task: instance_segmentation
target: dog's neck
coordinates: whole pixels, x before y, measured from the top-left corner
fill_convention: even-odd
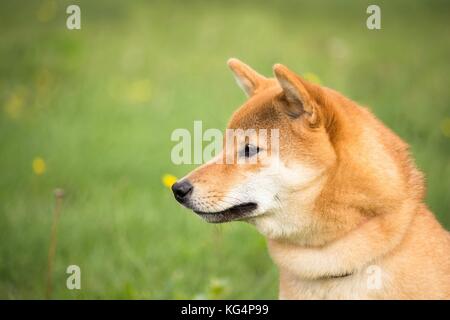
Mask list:
[[[277,265],[281,273],[285,272],[299,279],[317,280],[327,278],[353,274],[361,270],[395,248],[402,240],[408,229],[417,203],[406,201],[395,212],[382,214],[369,219],[345,235],[322,246],[302,246],[295,242],[284,239],[268,239],[268,247],[272,258]],[[392,219],[394,214],[396,218]]]

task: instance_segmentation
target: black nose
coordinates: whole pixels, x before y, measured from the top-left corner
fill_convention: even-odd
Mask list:
[[[181,203],[185,201],[192,192],[193,188],[192,184],[187,180],[183,180],[185,181],[180,181],[175,183],[172,187],[172,190],[177,201]]]

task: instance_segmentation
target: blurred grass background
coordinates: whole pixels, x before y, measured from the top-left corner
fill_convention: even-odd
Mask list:
[[[55,188],[60,187],[66,191],[59,227],[52,298],[248,298],[277,298],[277,273],[268,255],[264,239],[250,226],[240,223],[217,226],[209,225],[178,205],[161,181],[163,174],[185,175],[193,166],[174,166],[170,159],[170,134],[176,128],[192,128],[194,120],[203,120],[204,127],[224,128],[233,110],[245,100],[224,63],[231,56],[237,57],[269,76],[272,64],[279,62],[302,74],[311,73],[325,85],[337,89],[362,104],[370,106],[376,115],[410,144],[417,163],[427,176],[427,203],[446,227],[450,228],[450,80],[450,4],[445,1],[377,1],[382,13],[382,30],[372,32],[366,28],[366,8],[373,1],[266,1],[86,1],[0,1],[0,298],[44,298],[48,250]],[[82,30],[69,31],[66,27],[66,6],[77,3],[81,8]],[[71,263],[81,266],[82,290],[66,290],[66,269]]]

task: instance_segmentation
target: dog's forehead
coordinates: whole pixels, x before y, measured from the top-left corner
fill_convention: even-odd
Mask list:
[[[261,129],[263,128],[268,129],[273,128],[278,126],[278,120],[280,120],[281,114],[277,109],[273,103],[274,98],[281,93],[281,88],[277,87],[273,87],[265,89],[251,97],[239,108],[234,112],[228,125],[228,128],[233,129]]]

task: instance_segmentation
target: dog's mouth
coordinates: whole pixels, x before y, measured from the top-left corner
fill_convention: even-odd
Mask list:
[[[253,202],[247,202],[249,203],[244,203],[234,206],[222,211],[216,212],[203,212],[194,210],[194,212],[210,223],[221,223],[238,220],[242,220],[252,216],[252,212],[257,208],[257,204]]]

